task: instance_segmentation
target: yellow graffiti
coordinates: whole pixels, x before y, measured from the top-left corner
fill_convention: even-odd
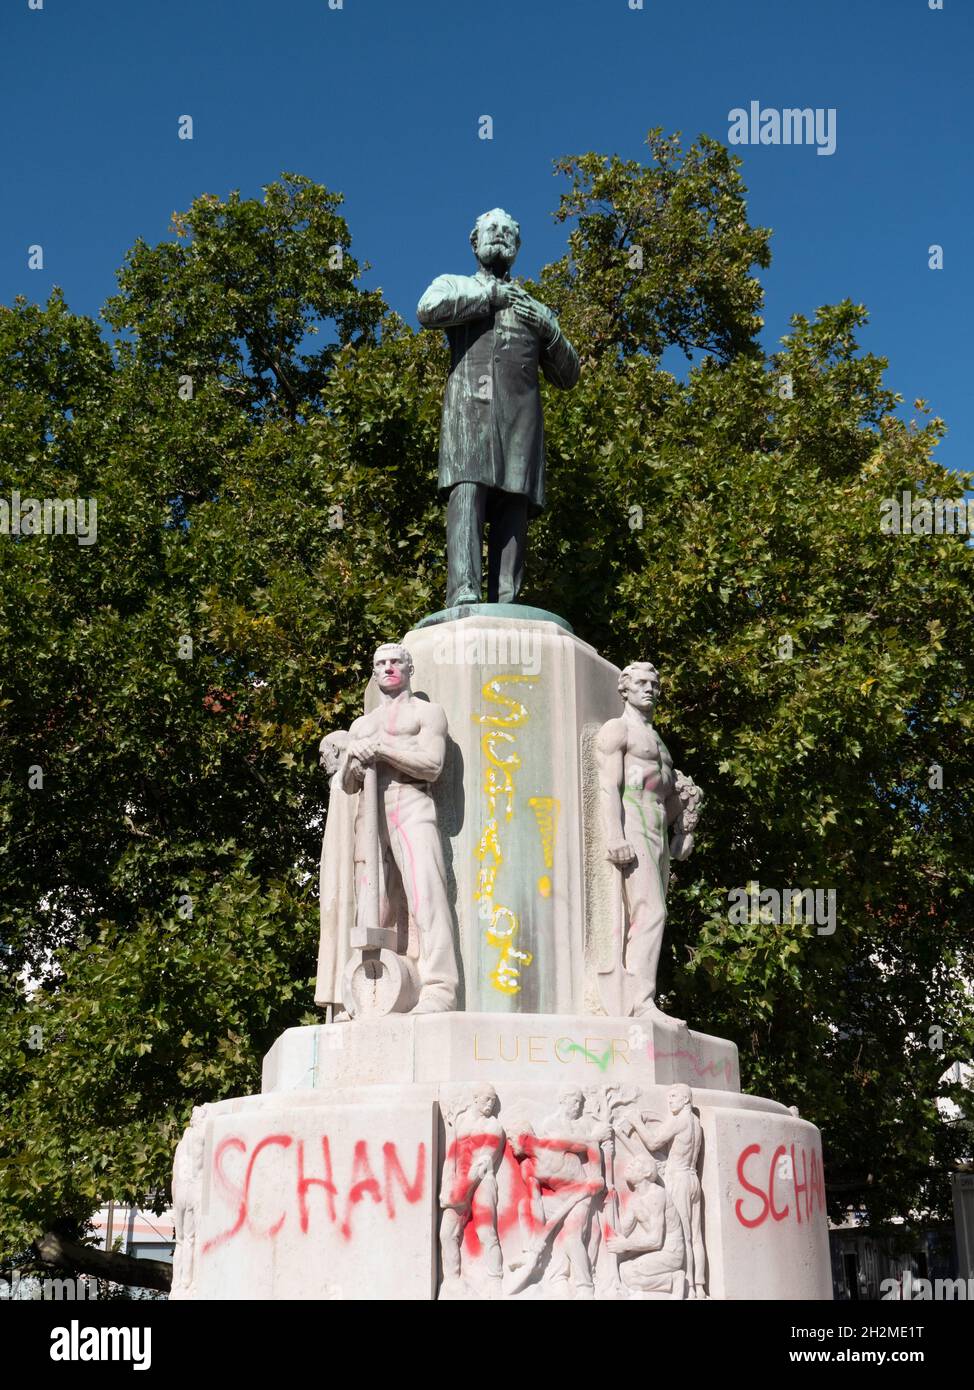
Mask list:
[[[498,823],[499,802],[504,825],[510,823],[514,813],[515,775],[522,765],[515,747],[515,736],[508,730],[522,726],[529,718],[527,707],[520,701],[502,693],[502,683],[535,682],[539,678],[525,673],[493,678],[482,686],[481,697],[485,704],[499,706],[502,712],[473,715],[474,722],[482,726],[483,789],[488,819],[475,852],[480,866],[474,895],[480,918],[488,923],[485,939],[487,945],[500,951],[500,956],[489,977],[492,987],[511,996],[520,990],[519,970],[532,964],[533,956],[514,946],[519,924],[513,910],[494,901],[495,880],[504,861]],[[498,744],[506,744],[507,757],[499,756]],[[508,923],[506,929],[499,924],[506,919]]]
[[[533,958],[532,954],[514,948],[513,939],[518,929],[517,919],[511,909],[503,907],[497,907],[492,924],[486,935],[487,944],[501,951],[501,955],[489,978],[494,988],[509,995],[517,993],[521,987],[518,978],[520,967],[510,963],[518,960],[525,966],[531,965]],[[498,926],[499,920],[506,915],[511,923],[505,931]]]
[[[502,677],[493,678],[482,687],[481,696],[484,701],[507,707],[512,712],[507,716],[483,714],[473,716],[474,721],[483,725],[490,725],[502,727],[515,727],[527,721],[529,717],[527,707],[520,702],[502,694],[500,688],[502,682],[523,682],[532,683],[538,680],[538,676],[518,673]]]
[[[545,869],[552,869],[554,860],[554,849],[560,805],[557,799],[549,797],[531,797],[528,802],[535,814],[541,840],[543,859]],[[542,874],[537,881],[537,888],[542,897],[549,898],[552,890],[551,879],[548,874]]]

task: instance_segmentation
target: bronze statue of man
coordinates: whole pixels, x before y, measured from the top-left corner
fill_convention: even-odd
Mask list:
[[[421,298],[417,312],[423,327],[445,329],[451,352],[451,365],[443,406],[439,462],[439,492],[447,503],[448,607],[481,602],[482,535],[488,523],[488,602],[514,602],[522,588],[527,522],[544,508],[545,464],[539,368],[549,382],[562,389],[572,389],[579,376],[579,359],[551,311],[511,280],[510,271],[520,244],[519,224],[503,209],[494,209],[479,216],[469,237],[479,265],[473,276],[444,274],[436,278]]]

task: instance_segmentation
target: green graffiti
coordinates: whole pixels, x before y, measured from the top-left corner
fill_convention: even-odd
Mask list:
[[[572,1041],[567,1041],[567,1051],[580,1053],[588,1060],[594,1063],[603,1071],[607,1068],[612,1058],[613,1047],[611,1043],[603,1058],[589,1051],[584,1047]]]

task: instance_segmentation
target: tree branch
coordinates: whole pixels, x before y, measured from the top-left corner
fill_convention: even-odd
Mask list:
[[[73,1275],[87,1274],[124,1285],[153,1289],[168,1293],[171,1287],[172,1266],[164,1261],[134,1258],[117,1252],[108,1252],[67,1239],[52,1232],[47,1232],[34,1242],[32,1249],[41,1265],[61,1270]]]

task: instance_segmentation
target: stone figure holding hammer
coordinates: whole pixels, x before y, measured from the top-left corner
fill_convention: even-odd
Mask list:
[[[415,931],[418,947],[419,998],[411,1013],[447,1011],[456,1007],[459,980],[442,845],[429,784],[437,780],[444,765],[448,721],[441,706],[416,698],[411,689],[412,661],[407,649],[397,644],[383,644],[375,652],[373,672],[381,700],[377,708],[352,722],[339,774],[344,792],[361,794],[355,825],[356,898],[356,930],[381,938],[393,930],[401,906]]]

